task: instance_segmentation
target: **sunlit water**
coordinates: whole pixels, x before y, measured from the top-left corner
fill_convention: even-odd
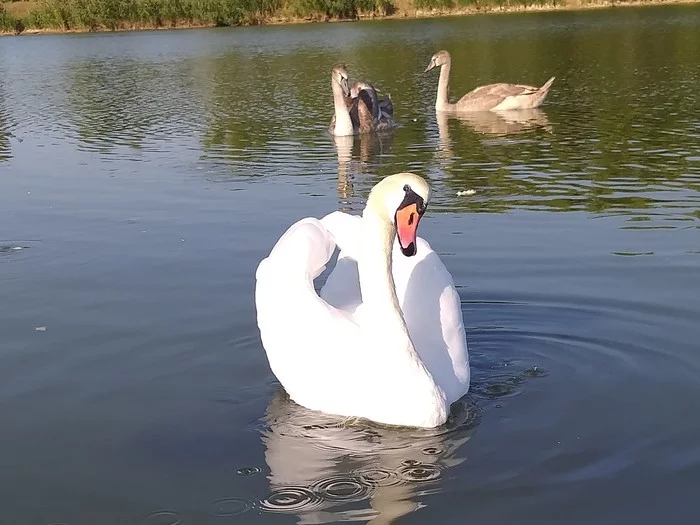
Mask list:
[[[2,38],[0,45],[0,524],[123,524],[326,523],[349,520],[383,523],[695,523],[700,503],[700,229],[700,8],[676,7],[284,27]],[[313,414],[291,403],[270,372],[255,324],[254,270],[286,227],[299,218],[341,209],[359,212],[371,186],[383,176],[408,169],[429,178],[435,196],[420,230],[443,258],[461,294],[472,365],[473,387],[444,428],[428,431],[395,430]],[[438,120],[432,110],[438,75],[421,73],[433,52],[444,47],[453,53],[452,96],[478,85],[500,80],[537,84],[558,76],[545,107],[534,113]],[[401,127],[390,137],[335,141],[325,132],[331,113],[329,68],[340,62],[392,95]]]

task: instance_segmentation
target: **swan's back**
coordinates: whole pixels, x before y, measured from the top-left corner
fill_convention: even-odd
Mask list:
[[[478,87],[463,96],[454,106],[459,110],[480,111],[497,110],[532,109],[541,106],[547,95],[556,77],[551,77],[543,86],[539,87],[519,84],[497,83]]]
[[[394,243],[392,258],[392,270],[397,295],[411,338],[422,361],[446,396],[449,403],[455,402],[469,390],[470,374],[466,336],[461,309],[461,300],[455,288],[452,277],[438,255],[423,238],[417,236],[417,254],[411,257],[404,256],[401,252],[398,242]],[[321,291],[321,297],[332,305],[352,311],[361,310],[362,299],[358,282],[359,276],[356,262],[362,242],[359,217],[335,211],[321,220],[341,250],[337,263]]]

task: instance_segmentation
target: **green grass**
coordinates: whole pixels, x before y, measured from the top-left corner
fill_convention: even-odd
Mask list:
[[[26,27],[43,28],[84,29],[116,29],[126,27],[156,27],[195,24],[224,26],[242,24],[252,17],[268,15],[279,7],[279,0],[44,0],[37,9],[29,13],[26,18]]]
[[[18,18],[7,12],[4,5],[0,2],[0,31],[7,32],[16,32],[18,33],[24,30],[24,25],[21,19]]]
[[[36,7],[18,18],[4,8],[6,0],[0,0],[0,30],[7,31],[21,30],[25,28],[46,29],[81,30],[117,29],[145,27],[169,27],[195,25],[231,26],[262,21],[281,11],[297,17],[352,18],[368,13],[389,14],[394,10],[392,0],[41,0]]]
[[[0,32],[21,32],[26,29],[67,30],[81,31],[193,26],[229,26],[264,22],[275,18],[289,20],[295,18],[318,20],[331,19],[351,19],[363,15],[388,15],[400,10],[409,13],[414,9],[437,9],[515,7],[536,5],[555,7],[574,0],[27,0],[0,0]],[[604,3],[606,0],[583,0],[583,3]],[[629,0],[618,0],[622,4]]]

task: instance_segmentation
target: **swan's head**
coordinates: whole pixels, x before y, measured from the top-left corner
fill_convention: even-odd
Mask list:
[[[349,76],[347,70],[343,64],[336,66],[332,69],[332,81],[338,84],[341,88],[345,96],[350,96],[349,80]]]
[[[350,91],[350,95],[352,98],[356,98],[361,90],[368,90],[372,87],[371,86],[365,82],[361,81],[356,81],[353,85]]]
[[[429,71],[436,67],[441,66],[446,63],[450,60],[450,56],[449,52],[445,50],[442,50],[437,52],[432,56],[430,61],[428,65],[424,71],[424,73]]]
[[[418,224],[426,210],[430,197],[430,187],[422,177],[412,173],[399,173],[385,178],[373,187],[368,200],[367,207],[384,219],[395,226],[399,243],[402,253],[406,256],[413,256],[416,252],[416,241]]]

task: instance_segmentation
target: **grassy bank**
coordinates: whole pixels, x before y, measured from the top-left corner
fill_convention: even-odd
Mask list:
[[[442,14],[465,14],[475,12],[580,8],[595,6],[610,6],[691,2],[700,0],[46,0],[26,1],[0,0],[0,32],[13,34],[25,32],[50,31],[85,31],[224,26],[288,22],[344,20],[379,17],[418,17]]]

